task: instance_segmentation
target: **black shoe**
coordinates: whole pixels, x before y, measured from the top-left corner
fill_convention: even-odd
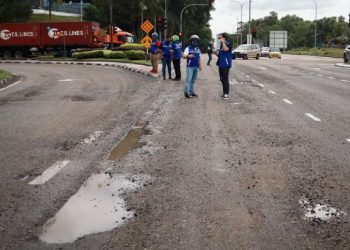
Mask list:
[[[191,98],[191,96],[186,93],[185,94],[185,98]]]
[[[198,97],[198,95],[194,93],[190,95],[192,96],[190,97]]]
[[[171,80],[176,81],[181,81],[181,78],[174,78]]]

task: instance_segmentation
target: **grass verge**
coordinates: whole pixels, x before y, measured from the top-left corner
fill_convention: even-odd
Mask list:
[[[5,80],[11,78],[12,74],[11,73],[0,69],[0,80]]]
[[[292,49],[282,53],[296,55],[303,55],[318,56],[327,57],[342,58],[344,49],[334,48],[299,48],[295,49]]]

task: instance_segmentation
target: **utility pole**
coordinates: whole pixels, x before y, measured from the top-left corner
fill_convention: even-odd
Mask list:
[[[249,31],[248,33],[249,39],[248,43],[250,44],[252,43],[251,28],[251,2],[253,1],[249,0]]]
[[[243,30],[242,26],[243,24],[242,20],[243,12],[243,7],[246,2],[242,3],[237,1],[233,1],[231,2],[238,3],[240,5],[241,9],[241,21],[240,25],[241,35],[241,45],[243,42],[243,38],[242,40],[243,36]],[[237,27],[238,29],[238,26]]]
[[[165,10],[164,17],[167,23],[167,4],[168,0],[165,0]],[[166,40],[167,36],[167,27],[165,27],[164,30],[164,40]]]
[[[317,45],[317,12],[318,8],[316,0],[313,0],[315,4],[315,28],[314,43],[314,47],[318,46]]]
[[[109,0],[110,16],[110,24],[109,31],[110,29],[109,34],[110,32],[109,36],[110,34],[110,48],[112,51],[113,47],[113,7],[112,0]]]

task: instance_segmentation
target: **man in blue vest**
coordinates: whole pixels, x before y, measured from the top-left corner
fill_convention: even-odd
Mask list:
[[[173,35],[172,38],[172,42],[173,60],[173,64],[175,72],[175,78],[172,80],[179,81],[181,80],[181,69],[180,67],[182,55],[182,45],[181,43],[178,35]]]
[[[163,41],[161,44],[160,48],[162,52],[162,70],[163,80],[166,80],[166,67],[168,70],[169,79],[172,79],[171,74],[171,64],[172,56],[171,52],[172,48],[172,43],[170,42],[170,38],[169,38],[165,40],[167,41]]]
[[[197,97],[199,96],[195,93],[195,85],[198,74],[198,71],[201,70],[201,52],[199,46],[199,37],[196,35],[192,35],[190,38],[190,45],[185,49],[184,53],[183,58],[187,59],[187,64],[186,62],[187,68],[186,70],[187,74],[185,82],[184,91],[184,93],[186,98]]]
[[[220,49],[217,55],[218,57],[217,64],[219,68],[220,79],[222,83],[223,89],[223,93],[221,97],[223,97],[226,101],[228,98],[230,85],[229,87],[229,73],[230,69],[232,66],[232,47],[231,42],[227,41],[228,35],[225,33],[223,33],[218,35],[218,39],[220,42]]]
[[[150,58],[152,66],[152,70],[149,72],[154,73],[158,73],[158,69],[159,51],[160,42],[158,39],[158,35],[157,33],[154,33],[150,36],[152,37],[152,41],[150,49]]]

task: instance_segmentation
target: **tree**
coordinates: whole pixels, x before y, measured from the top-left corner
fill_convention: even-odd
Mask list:
[[[2,2],[0,6],[0,22],[24,22],[28,21],[32,13],[31,7],[31,3],[27,1],[19,0],[3,0],[0,2]]]

